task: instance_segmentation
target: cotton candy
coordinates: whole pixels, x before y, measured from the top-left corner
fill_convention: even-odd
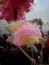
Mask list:
[[[18,20],[16,19],[20,20],[23,19],[24,21],[25,17],[24,12],[29,12],[30,11],[31,3],[33,4],[34,0],[7,0],[7,3],[5,5],[6,8],[3,7],[4,10],[2,10],[2,14],[3,12],[2,17],[3,18],[6,20],[8,21],[6,22],[11,22],[13,20]],[[15,13],[16,16],[14,16],[14,8],[16,10]],[[14,19],[14,17],[15,17],[15,18]]]
[[[26,45],[31,43],[32,44],[39,42],[39,38],[42,38],[41,32],[40,32],[39,28],[35,25],[29,22],[23,22],[23,24],[20,28],[16,30],[15,34],[14,38],[15,36],[13,44],[17,46],[19,46]]]
[[[0,36],[3,36],[4,34],[8,34],[6,35],[10,34],[7,29],[1,26],[0,27]]]
[[[16,8],[17,9],[22,7],[26,12],[30,10],[30,8],[28,8],[32,5],[30,4],[34,2],[34,0],[8,0],[8,7],[14,9],[12,8]]]
[[[0,0],[0,3],[3,5],[5,5],[7,1],[8,0]]]
[[[22,22],[22,20],[19,20],[15,22],[14,21],[9,24],[7,28],[7,29],[10,33],[14,33],[20,26],[21,28]]]

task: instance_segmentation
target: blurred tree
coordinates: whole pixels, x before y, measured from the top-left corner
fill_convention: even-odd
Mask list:
[[[41,31],[42,29],[43,22],[41,18],[37,19],[38,18],[34,19],[30,22],[35,23],[40,26]]]

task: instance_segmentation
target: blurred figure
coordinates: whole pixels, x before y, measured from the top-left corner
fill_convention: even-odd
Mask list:
[[[43,55],[42,48],[43,44],[42,46],[42,41],[41,39],[38,45],[37,44],[38,54],[38,63],[41,64],[42,64],[42,59]]]
[[[9,52],[8,57],[7,65],[20,65],[18,64],[23,65],[31,65],[31,61],[20,51],[18,47],[14,48]],[[26,52],[30,54],[29,51],[26,50],[26,47],[22,47]]]
[[[33,45],[31,47],[32,59],[33,57],[36,61],[37,64],[38,62],[38,53],[37,44]]]
[[[42,55],[43,57],[42,50],[42,40],[40,40],[39,44],[32,45],[31,50],[32,56],[36,61],[39,65],[40,64],[42,63]]]
[[[48,60],[49,50],[49,35],[46,40],[45,47],[44,45],[43,52],[43,64],[48,64]]]

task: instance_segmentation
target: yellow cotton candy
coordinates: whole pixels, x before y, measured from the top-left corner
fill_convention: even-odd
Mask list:
[[[22,41],[22,47],[24,45],[28,45],[29,43],[29,36],[28,38],[27,36],[23,38]]]
[[[33,35],[28,37],[26,35],[22,40],[22,45],[29,45],[36,44],[37,43],[38,45],[39,41],[39,38],[37,36]]]
[[[7,28],[10,33],[16,32],[14,31],[16,30],[20,27],[22,23],[19,21],[17,22],[13,22],[9,24]]]
[[[37,43],[38,45],[39,41],[39,37],[38,37],[34,35],[30,37],[30,43],[33,44]]]

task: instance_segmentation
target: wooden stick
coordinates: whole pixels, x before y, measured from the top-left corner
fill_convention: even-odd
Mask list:
[[[32,62],[34,63],[35,62],[36,63],[34,59],[29,56],[21,47],[18,47],[23,54]]]
[[[15,34],[14,32],[11,36],[10,35],[6,41],[9,41],[13,36],[14,38],[14,34]],[[12,39],[12,41],[13,41],[13,40]]]

